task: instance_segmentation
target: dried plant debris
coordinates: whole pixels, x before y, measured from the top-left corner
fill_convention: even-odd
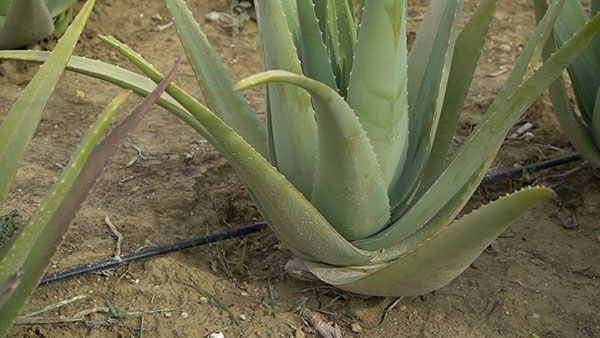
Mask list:
[[[244,0],[221,0],[221,2],[228,1],[229,3],[229,9],[225,12],[218,12],[214,11],[209,13],[205,16],[205,20],[209,22],[217,22],[224,28],[229,31],[234,35],[240,33],[244,26],[245,22],[255,18],[254,14],[252,1]]]

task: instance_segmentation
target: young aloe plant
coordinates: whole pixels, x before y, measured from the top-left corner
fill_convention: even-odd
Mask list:
[[[596,167],[600,167],[600,34],[596,34],[593,40],[571,64],[567,69],[570,77],[579,111],[577,115],[569,99],[563,78],[559,77],[549,88],[550,96],[556,115],[565,133],[575,148],[589,161]],[[554,26],[554,36],[547,44],[543,53],[545,59],[549,58],[556,48],[564,45],[573,34],[590,20],[584,8],[579,0],[567,0]],[[541,18],[545,12],[547,5],[545,0],[536,0],[535,3],[537,20]],[[600,10],[600,0],[591,0],[591,16],[596,15]]]
[[[483,0],[463,30],[458,32],[463,0],[432,0],[410,54],[406,47],[406,0],[367,1],[356,19],[352,0],[309,1],[263,0],[255,2],[266,71],[242,81],[236,87],[183,0],[165,0],[207,103],[207,108],[173,83],[157,103],[191,125],[221,152],[248,187],[251,195],[272,230],[295,253],[287,268],[303,276],[315,277],[345,290],[372,295],[420,295],[443,286],[462,272],[513,220],[553,193],[547,188],[531,188],[506,196],[455,221],[457,215],[475,190],[511,127],[531,104],[561,73],[563,68],[580,53],[600,28],[600,15],[593,18],[538,69],[534,69],[564,1],[555,1],[539,24],[502,89],[475,130],[448,160],[447,154],[497,0]],[[66,69],[99,78],[144,95],[164,77],[137,53],[112,37],[100,38],[129,59],[151,79],[102,62],[72,57]],[[266,132],[238,90],[267,83],[267,124]],[[41,62],[47,57],[45,52],[0,51],[0,58]]]
[[[60,177],[33,216],[0,246],[0,337],[4,337],[23,305],[39,282],[51,258],[67,230],[72,219],[118,147],[162,93],[174,74],[175,67],[147,98],[119,125],[115,128],[99,143],[98,140],[130,93],[126,92],[117,96],[100,115],[83,139]],[[39,71],[19,97],[0,127],[0,208],[2,207],[23,155],[34,133],[41,118],[43,110],[65,68],[85,23],[93,8],[94,0],[88,0],[82,9]]]
[[[65,31],[72,16],[72,5],[78,0],[0,0],[0,49],[10,49],[28,45],[34,43],[47,37],[55,31],[62,34]]]

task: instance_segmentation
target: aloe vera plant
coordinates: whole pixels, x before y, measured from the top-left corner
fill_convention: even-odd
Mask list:
[[[0,0],[0,49],[10,49],[19,47],[34,43],[49,36],[55,31],[62,34],[66,29],[68,24],[72,17],[72,5],[78,0]]]
[[[581,52],[600,28],[600,16],[594,17],[540,67],[535,68],[564,0],[553,1],[501,90],[475,130],[451,157],[446,156],[496,5],[497,0],[482,0],[466,26],[459,32],[463,0],[432,0],[410,54],[406,46],[406,0],[365,1],[356,15],[352,0],[311,1],[261,0],[256,3],[265,71],[235,85],[183,0],[165,0],[172,19],[205,98],[207,107],[172,83],[157,103],[188,123],[218,149],[249,188],[250,195],[277,236],[295,253],[287,267],[292,273],[321,280],[345,290],[372,295],[419,295],[441,287],[461,273],[512,221],[552,194],[551,190],[539,187],[522,190],[493,202],[461,218],[455,219],[478,185],[510,128],[539,95],[560,75],[563,68]],[[144,96],[163,76],[138,54],[114,38],[101,35],[101,39],[133,62],[148,78],[99,61],[72,56],[66,69],[105,80]],[[239,91],[266,83],[266,128],[262,126]],[[41,62],[48,56],[45,52],[1,51],[0,58]]]
[[[72,219],[120,144],[159,97],[174,74],[175,67],[156,88],[127,118],[100,141],[100,137],[131,92],[126,92],[117,96],[101,114],[85,136],[49,193],[31,218],[0,245],[0,337],[4,336],[23,305],[39,282],[51,258],[67,230]],[[17,100],[0,126],[0,208],[4,203],[10,186],[15,177],[19,164],[28,144],[34,133],[41,118],[43,110],[55,87],[63,71],[94,5],[94,0],[88,0],[54,50]]]
[[[579,114],[571,104],[563,78],[559,77],[549,88],[550,96],[556,114],[564,132],[575,148],[591,163],[596,167],[600,167],[600,34],[596,34],[593,40],[567,68],[574,92]],[[546,60],[559,47],[565,44],[573,34],[590,20],[586,11],[579,0],[567,0],[554,26],[553,37],[547,44],[543,53]],[[536,16],[538,20],[544,15],[547,5],[545,0],[535,0]],[[596,15],[600,10],[600,0],[591,0],[591,16]]]

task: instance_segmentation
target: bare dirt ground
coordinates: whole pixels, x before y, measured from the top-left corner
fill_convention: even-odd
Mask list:
[[[317,313],[322,320],[338,324],[345,337],[523,337],[534,333],[542,337],[600,337],[600,185],[599,172],[580,162],[525,179],[518,179],[480,188],[472,203],[479,204],[535,181],[554,186],[560,202],[547,202],[513,224],[499,239],[497,249],[487,251],[456,280],[436,292],[419,297],[401,299],[379,326],[386,308],[395,300],[375,297],[366,299],[336,291],[326,286],[299,281],[285,274],[282,267],[290,255],[270,231],[177,253],[39,288],[23,310],[23,315],[59,301],[90,292],[98,294],[42,314],[49,317],[72,316],[82,310],[105,305],[108,299],[119,314],[160,309],[164,311],[103,321],[104,313],[89,314],[90,322],[14,325],[9,337],[139,337],[142,324],[144,337],[201,337],[222,328],[226,337],[293,337],[312,336],[306,329],[307,309]],[[116,239],[103,220],[108,216],[124,236],[122,253],[238,227],[260,220],[260,216],[233,170],[211,146],[181,121],[156,107],[126,142],[103,175],[77,217],[52,262],[50,272],[110,257],[115,253]],[[61,171],[56,164],[64,164],[93,120],[120,89],[73,73],[66,73],[51,101],[20,170],[7,205],[0,215],[16,208],[26,217],[32,213]],[[161,0],[133,1],[99,0],[75,53],[134,68],[95,38],[98,33],[113,35],[140,52],[163,72],[183,53],[173,27],[158,31],[156,27],[169,23],[167,10]],[[528,0],[500,0],[494,23],[475,78],[456,140],[461,142],[491,102],[507,74],[497,73],[512,66],[534,27],[533,7]],[[573,151],[561,132],[547,98],[541,98],[523,118],[535,125],[529,136],[507,140],[493,166],[496,171],[563,155]],[[217,23],[203,21],[209,11],[227,12],[228,4],[215,0],[191,0],[187,2],[236,81],[261,70],[256,23],[248,21],[236,36]],[[0,121],[36,71],[37,65],[3,61],[0,65]],[[176,81],[196,97],[202,97],[186,60]],[[183,280],[206,290],[219,299],[243,324],[231,326],[231,319],[215,300],[179,282]],[[428,0],[409,0],[409,17],[423,16]],[[246,94],[256,111],[264,112],[262,93],[258,90]],[[466,0],[465,17],[469,17],[478,1]],[[410,21],[409,38],[414,38],[420,21]],[[146,156],[128,167],[127,163],[137,154],[136,146]],[[57,40],[42,41],[41,48],[52,49]],[[271,293],[278,308],[273,312]]]

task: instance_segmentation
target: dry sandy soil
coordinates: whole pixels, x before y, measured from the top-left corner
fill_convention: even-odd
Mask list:
[[[84,309],[104,305],[108,299],[119,313],[171,308],[165,311],[101,322],[106,315],[98,312],[87,317],[97,322],[14,325],[9,337],[127,337],[140,335],[141,324],[145,337],[200,337],[222,328],[226,337],[297,337],[314,335],[306,329],[307,310],[315,312],[324,321],[338,324],[345,337],[524,337],[534,333],[542,337],[600,337],[600,222],[600,172],[579,161],[526,179],[518,179],[480,188],[471,205],[480,204],[535,181],[555,187],[560,202],[546,202],[513,224],[498,240],[496,249],[486,251],[469,269],[447,286],[429,295],[401,299],[379,326],[386,309],[395,299],[356,297],[321,285],[296,280],[285,274],[282,267],[290,255],[270,231],[172,254],[39,288],[23,310],[24,315],[48,305],[89,292],[98,294],[47,312],[43,316],[71,316]],[[261,220],[242,183],[221,156],[190,128],[163,110],[155,107],[127,141],[103,175],[77,217],[51,264],[50,272],[110,257],[115,251],[116,239],[103,220],[108,216],[123,235],[122,253],[238,227]],[[32,213],[61,171],[56,164],[65,164],[81,137],[106,103],[121,90],[110,85],[72,73],[66,73],[51,101],[20,170],[7,205],[0,215],[16,208],[26,217]],[[131,1],[99,0],[75,53],[134,68],[96,38],[99,33],[114,35],[147,57],[159,70],[166,71],[178,55],[184,54],[172,27],[157,32],[156,27],[169,23],[167,10],[161,0]],[[512,66],[534,27],[531,0],[501,0],[462,119],[457,141],[463,140],[491,102],[507,74],[496,73]],[[533,105],[523,120],[534,124],[530,136],[506,141],[492,169],[505,169],[563,155],[573,151],[561,132],[547,98],[542,98]],[[248,20],[238,35],[216,23],[203,21],[209,11],[227,12],[228,4],[215,0],[187,0],[191,8],[236,81],[261,70],[256,23]],[[36,71],[37,65],[3,61],[0,65],[0,121]],[[176,82],[198,98],[202,96],[185,60]],[[215,301],[178,281],[182,280],[209,291],[245,323],[233,326],[229,316]],[[422,16],[428,0],[409,0],[410,17]],[[261,90],[245,93],[253,106],[262,115],[264,108]],[[145,157],[128,168],[127,164],[137,153],[133,146],[140,147]],[[478,1],[466,0],[464,17],[469,17]],[[420,22],[411,20],[409,38],[413,39]],[[41,49],[53,49],[56,38],[41,42]],[[271,290],[278,310],[272,311]]]

